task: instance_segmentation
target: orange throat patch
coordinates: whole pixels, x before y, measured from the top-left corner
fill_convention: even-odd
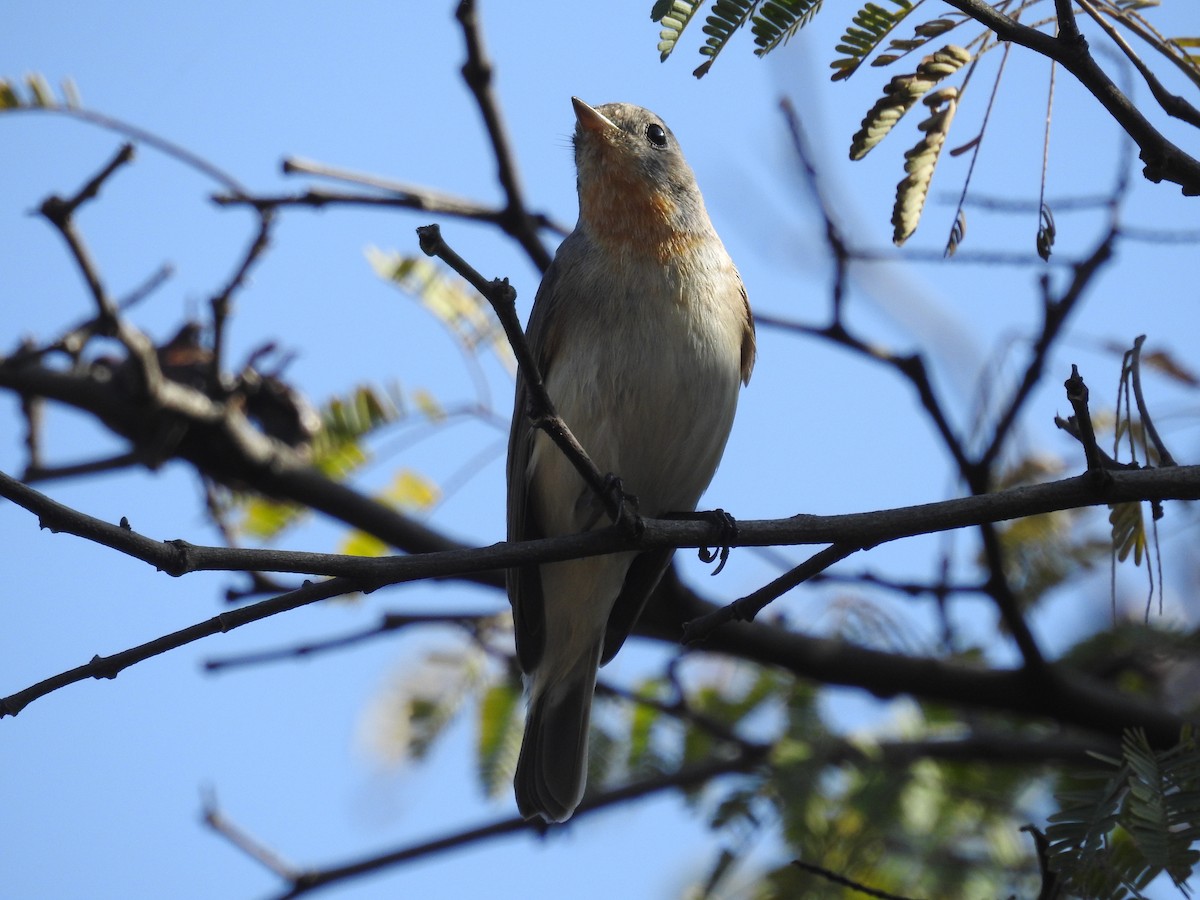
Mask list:
[[[589,179],[580,192],[581,219],[586,223],[592,239],[614,252],[650,257],[663,266],[676,259],[698,241],[703,236],[679,228],[680,211],[678,205],[665,190],[647,184],[643,179],[623,173],[621,165],[609,166],[603,179]]]

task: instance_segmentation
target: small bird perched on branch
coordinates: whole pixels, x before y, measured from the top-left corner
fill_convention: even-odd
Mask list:
[[[748,382],[755,359],[755,329],[740,276],[711,223],[696,181],[671,131],[650,111],[621,102],[594,107],[572,98],[577,122],[574,138],[580,210],[577,226],[561,245],[538,290],[526,334],[550,397],[564,421],[601,471],[615,473],[645,516],[694,511],[721,458],[732,425],[741,383]],[[519,567],[508,571],[508,590],[514,613],[518,658],[530,689],[527,719],[515,781],[517,804],[523,816],[561,823],[570,817],[582,798],[586,774],[589,721],[597,669],[619,651],[674,552],[662,549]],[[576,533],[606,524],[604,505],[550,438],[529,423],[525,381],[518,376],[508,459],[508,537],[511,542]]]

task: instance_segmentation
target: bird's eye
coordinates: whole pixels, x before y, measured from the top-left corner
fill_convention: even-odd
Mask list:
[[[667,138],[666,133],[663,127],[656,123],[651,123],[646,130],[646,135],[648,139],[655,147],[662,148],[666,147],[667,143]]]

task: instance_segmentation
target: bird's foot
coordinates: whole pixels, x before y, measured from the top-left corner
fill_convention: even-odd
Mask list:
[[[717,562],[717,566],[710,574],[715,576],[723,570],[730,556],[732,544],[736,542],[739,532],[736,519],[722,508],[710,510],[673,513],[664,514],[663,518],[691,521],[707,521],[713,530],[713,547],[703,546],[698,549],[699,558],[706,563]]]

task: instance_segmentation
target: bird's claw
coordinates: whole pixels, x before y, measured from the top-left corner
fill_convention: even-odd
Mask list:
[[[663,518],[694,521],[706,521],[713,527],[715,547],[701,546],[698,550],[698,555],[702,562],[707,563],[718,562],[717,566],[710,574],[715,576],[723,570],[730,556],[732,546],[737,540],[739,533],[736,519],[724,510],[719,508],[713,510],[667,513]]]
[[[698,517],[707,520],[714,529],[717,539],[716,547],[703,546],[698,549],[699,558],[706,563],[718,562],[717,566],[710,574],[714,576],[722,571],[730,557],[732,544],[736,541],[739,532],[736,519],[723,509],[719,508],[699,513]]]

